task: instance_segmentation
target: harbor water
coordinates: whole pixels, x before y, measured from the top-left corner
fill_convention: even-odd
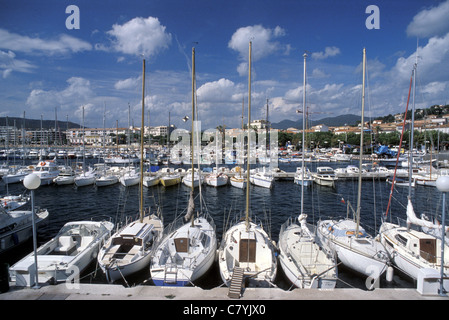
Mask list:
[[[53,237],[66,222],[80,220],[99,220],[106,219],[118,223],[122,222],[128,217],[137,217],[139,208],[139,187],[135,186],[126,188],[118,183],[107,187],[86,186],[77,188],[73,185],[63,186],[52,185],[39,187],[35,192],[35,205],[49,210],[49,220],[38,228],[38,236],[39,246]],[[276,180],[272,189],[250,186],[250,205],[252,217],[257,216],[274,241],[278,241],[280,227],[289,218],[295,218],[300,214],[301,187],[290,180]],[[316,185],[304,188],[304,211],[308,216],[308,223],[315,224],[320,219],[338,219],[353,215],[350,206],[356,209],[358,180],[354,178],[338,181],[335,188]],[[237,213],[244,214],[246,192],[230,185],[217,188],[205,185],[201,187],[203,202],[201,207],[199,197],[196,198],[196,210],[207,210],[214,219],[218,240],[221,242],[223,231]],[[371,235],[375,236],[379,228],[388,203],[391,186],[384,180],[374,179],[362,181],[361,216],[361,224]],[[144,197],[145,207],[149,207],[152,212],[160,209],[166,226],[178,216],[184,215],[187,207],[190,189],[182,184],[166,188],[160,185],[149,188],[144,187]],[[429,218],[441,213],[442,195],[435,187],[416,186],[411,192],[416,214],[425,213]],[[406,219],[405,212],[408,188],[398,187],[393,190],[391,206],[387,218],[395,222],[397,218]],[[337,288],[348,287],[365,288],[365,279],[339,266]],[[32,251],[32,241],[0,256],[0,262],[11,265]],[[217,265],[214,265],[207,275],[194,284],[207,290],[222,285]],[[95,261],[81,276],[81,283],[107,283],[105,278]],[[417,284],[395,270],[395,275],[392,283],[381,280],[381,287],[415,288]],[[124,286],[151,285],[149,270],[122,282]],[[19,194],[27,191],[22,183],[6,185],[0,182],[0,194]],[[308,163],[310,171],[316,171],[317,166],[345,167],[356,162],[328,163]],[[291,286],[283,275],[280,266],[275,285],[287,291]],[[287,172],[294,172],[299,163],[280,163],[279,168]]]

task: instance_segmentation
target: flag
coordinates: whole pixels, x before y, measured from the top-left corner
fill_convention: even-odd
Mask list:
[[[344,198],[341,198],[341,203],[345,203],[345,202]]]

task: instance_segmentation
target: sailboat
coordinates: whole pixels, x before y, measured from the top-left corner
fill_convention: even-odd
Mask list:
[[[427,232],[417,231],[411,228],[413,225],[421,228],[427,231],[436,229],[437,233],[442,234],[441,227],[430,222],[416,217],[411,199],[412,161],[409,161],[409,190],[407,207],[406,211],[407,217],[407,224],[396,224],[385,221],[388,215],[393,188],[391,189],[389,203],[379,231],[380,239],[392,257],[392,261],[397,268],[410,277],[415,280],[428,271],[441,271],[442,256],[438,249],[442,246],[443,237]],[[412,82],[416,85],[416,79],[417,63],[415,63],[410,81],[409,93],[407,103],[407,110],[409,101]],[[447,243],[444,243],[444,261],[449,261],[449,248]],[[412,134],[414,128],[414,103],[415,89],[414,89],[412,114]],[[447,279],[449,272],[449,266],[444,264],[444,274]],[[445,289],[449,291],[447,281],[444,281]],[[410,146],[413,146],[413,133],[411,139]],[[402,134],[401,136],[400,145],[402,144]],[[404,125],[406,120],[404,116]]]
[[[86,171],[85,162],[85,142],[84,135],[85,137],[84,130],[84,105],[82,108],[82,114],[83,124],[82,122],[83,130],[83,153],[82,151],[83,163],[82,172],[76,175],[74,179],[74,182],[77,187],[80,187],[95,184],[96,174],[93,169],[89,168],[90,169]]]
[[[242,171],[244,170],[239,166],[238,166],[234,168],[235,173],[234,175],[230,177],[230,184],[235,187],[242,189],[245,189],[247,184],[246,179],[246,175],[243,175]]]
[[[235,295],[240,296],[241,286],[245,277],[250,282],[257,286],[270,286],[275,277],[277,272],[277,259],[275,253],[275,246],[268,235],[260,224],[253,223],[249,216],[250,205],[249,200],[250,187],[247,184],[246,193],[246,204],[245,219],[236,223],[225,232],[218,253],[218,258],[220,274],[224,283],[231,288],[236,288]],[[249,89],[248,106],[248,127],[249,129],[251,110],[251,60],[252,42],[249,42],[249,78],[248,85]],[[247,154],[248,154],[246,175],[249,182],[250,170],[250,135],[248,128]]]
[[[190,196],[186,214],[183,218],[188,222],[183,224],[182,219],[175,219],[169,228],[167,233],[162,240],[154,252],[150,267],[151,277],[154,284],[158,286],[185,286],[191,284],[196,280],[202,277],[211,267],[216,258],[217,241],[214,221],[208,213],[199,212],[195,219],[194,214],[195,207],[194,200],[194,184],[190,186]],[[194,159],[195,96],[196,89],[195,76],[195,48],[192,48],[192,121],[191,158],[192,166],[191,177],[194,182]],[[200,191],[199,193],[201,202],[201,185],[199,185]]]
[[[366,50],[363,48],[363,70],[362,101],[360,151],[358,186],[358,199],[355,220],[347,218],[340,220],[325,220],[319,221],[317,230],[318,237],[322,244],[337,254],[338,259],[347,267],[374,280],[372,287],[376,284],[378,279],[386,270],[389,264],[389,256],[386,250],[382,244],[374,238],[368,234],[360,224],[361,198],[362,168],[363,149],[365,86]]]
[[[236,173],[234,175],[230,177],[230,184],[235,187],[242,189],[245,189],[247,184],[246,178],[246,174],[244,174],[243,170],[240,166],[236,166],[231,170]],[[243,138],[239,143],[240,152],[239,157],[242,161],[240,162],[244,163],[244,147]],[[244,99],[242,99],[242,132],[244,132],[244,121],[243,123],[244,115]]]
[[[206,176],[205,180],[207,185],[209,185],[215,187],[226,186],[228,183],[229,177],[224,172],[220,172],[218,165],[220,152],[218,152],[219,148],[218,143],[218,131],[217,131],[215,136],[216,150],[215,154],[216,158],[216,166],[213,171],[213,172]]]
[[[279,249],[280,251],[279,260],[285,274],[292,284],[299,288],[308,288],[334,289],[337,281],[337,271],[336,260],[333,255],[324,252],[315,240],[316,236],[310,230],[306,222],[307,215],[304,212],[304,187],[306,186],[303,182],[301,185],[301,212],[298,218],[299,225],[289,219],[281,227],[279,238]],[[303,106],[305,111],[306,67],[306,62],[307,54],[304,54]],[[305,181],[304,151],[302,154],[302,165],[301,170],[302,174],[301,181]],[[305,112],[303,112],[303,128],[305,128]],[[304,147],[304,133],[302,144]]]
[[[99,266],[105,274],[108,281],[111,283],[119,279],[124,278],[149,266],[152,251],[159,241],[163,231],[163,223],[161,218],[155,214],[145,214],[143,206],[143,174],[140,177],[140,196],[139,219],[125,225],[119,230],[104,244],[99,253],[97,258]],[[145,58],[143,64],[142,95],[142,114],[141,137],[141,159],[143,159],[144,118],[145,84]],[[141,173],[143,170],[143,161],[140,161]]]

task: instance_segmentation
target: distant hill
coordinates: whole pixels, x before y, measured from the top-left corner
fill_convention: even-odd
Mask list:
[[[28,130],[39,130],[41,127],[41,120],[29,119],[25,118],[25,129]],[[68,125],[68,128],[80,128],[80,125],[72,122],[61,121],[57,120],[57,125],[60,130],[66,130]],[[15,120],[16,128],[21,129],[24,123],[24,119],[17,117],[8,117],[8,126],[13,126]],[[55,129],[55,120],[42,120],[42,129]],[[6,117],[0,117],[0,126],[6,126]]]
[[[329,117],[318,120],[312,120],[310,124],[312,126],[322,124],[333,127],[337,126],[352,125],[356,125],[361,120],[359,115],[348,114],[346,115],[342,115],[333,117]],[[292,127],[295,128],[302,129],[302,118],[297,121],[288,120],[284,120],[280,122],[271,124],[271,127],[275,129],[287,129]],[[369,118],[365,118],[366,121],[369,121]]]

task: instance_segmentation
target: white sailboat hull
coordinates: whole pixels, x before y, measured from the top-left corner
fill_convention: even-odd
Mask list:
[[[280,250],[279,261],[285,274],[292,284],[298,288],[307,289],[334,289],[337,281],[337,269],[335,260],[327,255],[319,246],[315,241],[314,236],[295,223],[287,226],[284,224],[281,228],[279,239],[279,248]]]
[[[272,177],[268,177],[261,175],[256,174],[250,176],[250,182],[255,185],[260,187],[267,188],[271,188],[272,186],[273,179]]]
[[[393,262],[400,270],[415,280],[417,280],[421,271],[427,268],[441,271],[441,240],[431,235],[403,227],[390,223],[384,222],[381,226],[379,233],[382,241],[389,252]],[[444,257],[445,265],[444,272],[447,276],[449,273],[449,266],[446,265],[446,261],[449,261],[449,247],[445,244],[445,253]]]
[[[210,268],[215,260],[217,245],[215,231],[215,227],[205,218],[201,217],[194,220],[194,226],[189,222],[185,224],[168,235],[161,241],[152,259],[150,271],[153,283],[158,286],[185,286],[190,284],[204,275]]]
[[[239,267],[244,269],[244,276],[249,278],[260,285],[265,286],[269,286],[274,280],[277,273],[277,261],[273,244],[264,230],[259,226],[249,221],[249,229],[247,229],[245,220],[229,228],[224,236],[218,254],[218,258],[220,271],[220,275],[224,283],[229,287],[235,267]],[[246,250],[250,253],[246,255]]]
[[[140,175],[125,175],[120,178],[120,182],[123,186],[128,187],[136,185],[140,183]]]
[[[144,177],[143,181],[143,185],[146,187],[150,187],[158,185],[160,180],[158,177]]]
[[[149,266],[151,259],[151,254],[154,244],[158,241],[163,230],[163,224],[161,219],[153,215],[143,217],[142,223],[139,219],[130,223],[114,234],[111,238],[101,249],[97,257],[98,264],[110,283],[127,277]]]
[[[365,232],[362,227],[359,227],[359,236],[355,237],[356,223],[351,220],[341,220],[339,221],[325,220],[318,223],[318,238],[321,244],[336,253],[337,257],[345,266],[362,275],[376,279],[380,277],[387,269],[389,261],[389,256],[383,245],[378,241],[368,236]]]
[[[238,188],[242,189],[246,188],[246,179],[243,178],[239,178],[231,177],[230,180],[231,185]]]
[[[119,178],[116,176],[103,176],[101,177],[96,179],[95,182],[96,186],[101,187],[105,186],[109,186],[115,184],[119,182]]]
[[[75,181],[75,176],[59,176],[54,179],[54,183],[58,185],[69,185],[74,183]]]
[[[224,175],[210,175],[212,176],[208,176],[205,180],[206,180],[206,184],[215,187],[223,186],[227,185],[228,181],[228,176]]]
[[[137,272],[142,270],[149,265],[151,258],[150,252],[148,252],[140,257],[141,258],[130,263],[125,266],[110,265],[106,265],[100,262],[99,261],[99,266],[106,276],[108,282],[111,283],[124,278],[126,279],[129,276]]]
[[[79,187],[85,186],[92,185],[95,183],[95,176],[91,176],[85,175],[87,176],[81,176],[75,177],[74,181],[76,186]]]

